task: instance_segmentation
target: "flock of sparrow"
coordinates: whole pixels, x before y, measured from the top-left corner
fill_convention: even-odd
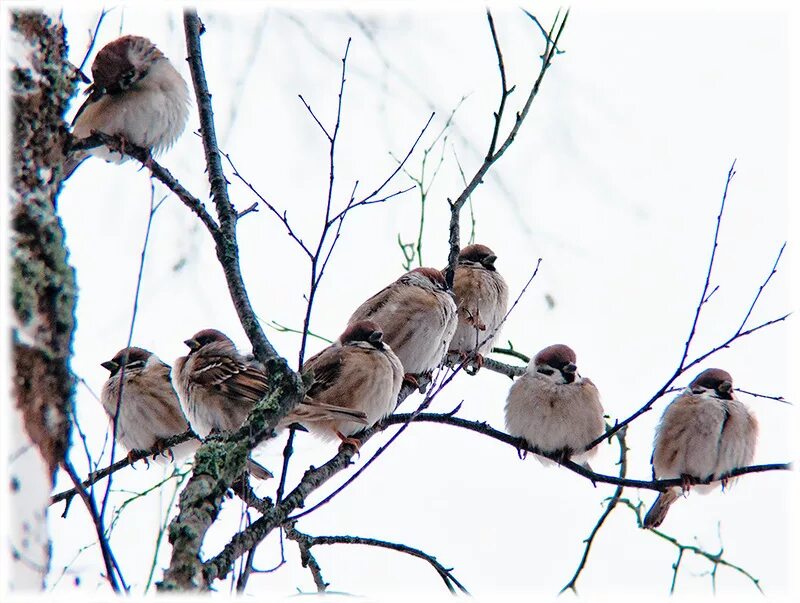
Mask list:
[[[303,400],[277,425],[281,429],[297,423],[317,435],[359,447],[358,432],[394,412],[403,381],[418,386],[418,378],[455,359],[480,368],[506,317],[509,289],[495,267],[496,256],[488,246],[476,244],[461,249],[451,291],[440,269],[425,267],[413,269],[364,302],[353,313],[339,339],[304,363],[301,371],[310,383]],[[111,373],[102,390],[101,402],[111,420],[117,440],[130,451],[151,449],[168,438],[191,428],[199,437],[240,428],[256,403],[270,394],[269,374],[252,355],[241,353],[227,336],[214,329],[204,329],[185,341],[190,353],[177,359],[172,369],[149,350],[128,346],[102,365]],[[171,146],[186,126],[189,98],[186,83],[167,58],[146,38],[126,35],[101,48],[92,66],[93,81],[72,125],[77,140],[101,131],[156,153]],[[671,504],[695,481],[718,480],[735,468],[748,465],[753,459],[757,430],[756,417],[734,396],[731,376],[722,369],[703,370],[667,407],[657,428],[652,459],[655,479],[681,478],[683,485],[661,492],[644,520],[645,527],[660,526]],[[510,388],[505,408],[506,431],[546,455],[583,462],[597,451],[587,446],[605,433],[606,428],[598,392],[592,381],[577,374],[575,351],[559,343],[542,349]],[[73,153],[67,164],[68,175],[90,154],[120,163],[126,157],[103,146]],[[267,478],[270,472],[250,459],[248,467],[254,477]],[[179,456],[200,445],[191,440],[172,452]],[[719,485],[718,481],[694,487],[704,492]]]

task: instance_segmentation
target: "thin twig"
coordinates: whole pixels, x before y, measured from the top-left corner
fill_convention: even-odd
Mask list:
[[[452,574],[452,570],[445,567],[432,556],[418,549],[405,545],[377,539],[354,536],[311,536],[298,531],[293,522],[284,528],[288,538],[297,542],[301,547],[301,551],[307,551],[312,547],[318,545],[350,544],[365,545],[397,551],[422,559],[429,563],[441,577],[451,594],[456,594],[456,587],[464,594],[470,595],[468,591]],[[324,582],[324,587],[320,588],[315,575],[315,581],[321,593],[328,584]],[[302,564],[306,567],[306,561]]]
[[[188,440],[196,438],[196,435],[190,430],[181,434],[173,436],[147,450],[137,450],[131,451],[130,457],[127,456],[119,461],[115,462],[101,470],[90,473],[89,477],[81,483],[81,487],[85,489],[104,478],[123,468],[131,465],[138,461],[160,453],[163,450],[169,449]],[[50,505],[66,500],[69,501],[78,492],[76,488],[72,488],[53,495],[50,500]]]
[[[761,323],[754,327],[743,330],[758,300],[772,277],[776,272],[786,244],[781,247],[771,271],[759,288],[742,322],[734,334],[722,343],[697,356],[692,360],[687,362],[689,348],[694,338],[702,307],[708,299],[707,291],[710,285],[710,280],[716,252],[720,227],[730,182],[734,174],[735,160],[728,173],[714,235],[714,240],[705,281],[701,295],[679,365],[663,386],[640,408],[624,420],[618,422],[603,435],[596,439],[587,446],[587,451],[604,440],[610,438],[616,431],[629,424],[651,409],[654,403],[669,391],[673,383],[683,374],[691,368],[699,364],[717,352],[728,347],[735,341],[762,329],[781,322],[789,317],[790,313],[781,316]]]
[[[567,590],[572,590],[577,596],[577,581],[587,562],[591,547],[595,538],[611,513],[616,507],[621,498],[624,489],[624,485],[619,485],[610,499],[604,511],[593,528],[590,534],[584,542],[585,544],[583,555],[575,572],[571,579],[561,590],[559,594],[563,593]],[[618,464],[620,466],[619,477],[625,479],[627,471],[627,453],[628,449],[625,440],[626,428],[617,432],[616,436],[620,449],[620,454]]]
[[[77,70],[82,73],[96,43],[97,37],[102,23],[106,16],[111,11],[103,8],[96,23],[93,33],[90,34],[90,40],[83,58]]]
[[[151,178],[150,185],[150,206],[144,239],[140,256],[140,261],[138,270],[129,330],[126,347],[130,347],[132,343],[135,325],[137,316],[143,275],[150,233],[154,216],[160,204],[156,204],[154,183]],[[119,372],[119,386],[114,414],[112,422],[112,438],[110,456],[110,461],[114,463],[120,414],[123,400],[126,367],[123,362]],[[100,508],[99,521],[103,526],[114,475],[110,473]]]
[[[758,579],[742,568],[722,558],[723,551],[722,547],[718,553],[710,553],[699,547],[691,545],[687,545],[680,542],[675,538],[656,529],[650,527],[649,532],[670,543],[679,549],[679,554],[678,558],[673,566],[673,575],[670,590],[670,594],[674,593],[677,575],[683,553],[687,551],[691,552],[700,557],[704,558],[713,564],[712,580],[714,580],[717,566],[721,565],[732,569],[748,578],[763,595]],[[623,498],[619,502],[631,509],[635,513],[639,527],[643,526],[642,511],[642,504],[634,505],[629,499]]]
[[[61,461],[62,468],[66,471],[75,486],[89,513],[94,526],[106,570],[106,578],[115,593],[121,592],[120,583],[126,592],[128,589],[118,565],[109,545],[94,498],[89,496],[87,492],[81,486],[80,481],[74,468],[68,460],[65,459]]]
[[[449,201],[451,214],[449,226],[449,245],[448,264],[444,274],[448,287],[452,288],[460,245],[460,211],[478,185],[482,183],[489,170],[503,155],[512,144],[527,116],[555,53],[555,47],[565,27],[569,13],[568,9],[559,25],[554,41],[551,45],[552,33],[547,39],[545,51],[542,57],[542,64],[538,75],[521,110],[517,113],[514,124],[498,149],[499,135],[493,134],[485,159],[468,184],[455,201]],[[494,130],[499,130],[505,108],[506,99],[513,89],[508,89],[505,83],[505,69],[490,10],[487,9],[487,18],[498,58],[498,67],[501,76],[502,92],[498,109],[494,116],[495,123]],[[553,29],[559,23],[557,16]]]

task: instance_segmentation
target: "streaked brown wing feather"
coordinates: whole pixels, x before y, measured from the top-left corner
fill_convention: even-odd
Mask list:
[[[337,379],[341,372],[343,363],[341,354],[338,354],[336,349],[328,347],[324,350],[307,361],[302,369],[304,373],[311,371],[313,375],[313,382],[307,393],[308,397],[313,398],[329,388]]]
[[[266,375],[256,366],[248,365],[228,356],[218,355],[197,357],[192,378],[198,385],[217,389],[227,397],[248,401],[254,403],[262,399],[269,390],[269,385]]]

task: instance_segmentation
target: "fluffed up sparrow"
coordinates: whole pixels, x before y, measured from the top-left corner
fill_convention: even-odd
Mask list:
[[[101,390],[101,402],[113,426],[116,415],[116,439],[131,453],[135,450],[149,450],[169,437],[183,433],[190,428],[181,409],[177,396],[170,380],[170,367],[150,351],[137,347],[128,347],[121,350],[111,359],[100,364],[111,373]],[[172,455],[176,458],[181,458],[195,451],[198,446],[197,440],[190,440],[172,448]],[[158,456],[156,460],[161,460],[166,457]]]
[[[370,298],[356,309],[348,321],[349,326],[366,319],[375,322],[383,333],[383,340],[392,349],[402,364],[407,380],[413,383],[417,382],[415,375],[427,374],[441,364],[457,327],[457,315],[455,303],[441,271],[435,268],[424,267],[411,270]]]
[[[605,432],[605,423],[598,390],[589,378],[582,378],[577,372],[575,352],[566,345],[557,344],[542,349],[529,363],[525,372],[510,388],[505,409],[505,418],[507,430],[510,435],[523,438],[533,447],[545,453],[556,454],[579,463],[594,455],[597,447],[585,452],[586,446]]]
[[[98,53],[92,65],[93,83],[85,90],[88,97],[78,111],[73,122],[73,135],[78,139],[88,138],[94,131],[120,136],[127,142],[149,149],[154,155],[170,147],[184,130],[188,117],[189,94],[186,82],[172,64],[150,40],[140,36],[126,35],[107,44]],[[66,177],[90,154],[119,163],[128,158],[102,145],[86,151],[75,151],[65,164]]]
[[[732,378],[725,370],[712,368],[702,372],[666,408],[657,427],[652,458],[654,479],[684,479],[684,487],[673,487],[659,495],[645,517],[643,524],[645,528],[658,527],[663,521],[671,504],[675,502],[683,490],[688,491],[691,486],[691,478],[717,480],[732,469],[749,465],[753,461],[758,429],[756,417],[747,407],[734,397]],[[719,481],[710,484],[693,486],[698,492],[707,493],[719,486]]]
[[[497,257],[488,246],[478,244],[474,244],[465,247],[460,251],[454,277],[453,286],[458,313],[458,325],[450,345],[450,350],[466,358],[473,355],[476,369],[483,365],[483,357],[491,351],[493,342],[498,336],[501,323],[506,314],[508,302],[508,288],[506,282],[496,269],[494,264]]]
[[[314,404],[300,405],[284,419],[283,424],[299,423],[324,438],[338,437],[344,442],[359,446],[359,442],[349,437],[366,427],[371,426],[392,412],[396,405],[403,378],[403,368],[400,361],[389,346],[383,341],[383,333],[374,321],[358,321],[349,325],[337,341],[306,361],[303,366],[303,373],[313,375],[313,381],[305,396]],[[335,415],[324,409],[331,406],[362,412],[365,416],[364,420],[358,421]]]
[[[200,331],[184,342],[190,349],[189,354],[177,359],[172,370],[172,376],[181,403],[193,429],[203,438],[214,432],[231,431],[240,428],[257,402],[267,396],[270,390],[269,380],[264,368],[252,355],[242,355],[226,335],[215,329],[206,329]],[[313,411],[327,412],[335,417],[364,422],[366,417],[362,412],[306,399],[299,404],[294,412]]]

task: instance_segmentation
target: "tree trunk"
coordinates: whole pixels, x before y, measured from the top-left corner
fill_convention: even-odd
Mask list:
[[[69,100],[74,94],[77,72],[67,61],[64,27],[39,12],[14,12],[8,50],[11,59],[12,113],[11,191],[11,304],[13,308],[12,346],[14,378],[13,387],[16,412],[12,412],[10,473],[11,489],[11,555],[10,587],[15,590],[43,588],[50,561],[50,545],[46,522],[46,512],[57,466],[68,448],[70,426],[69,411],[75,382],[69,368],[76,298],[75,273],[68,260],[63,228],[55,209],[62,178],[68,132],[63,117]]]

